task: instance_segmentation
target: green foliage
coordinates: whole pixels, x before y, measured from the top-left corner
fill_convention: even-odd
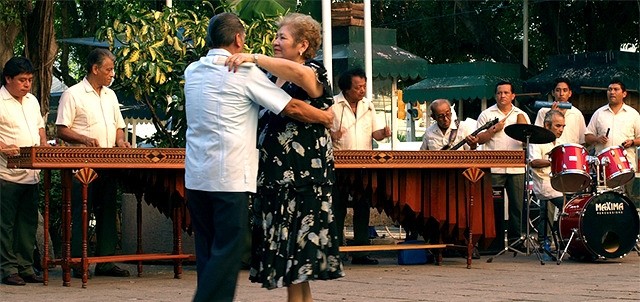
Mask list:
[[[20,24],[22,18],[26,15],[27,11],[26,2],[24,1],[0,1],[0,26],[6,26],[11,25]]]
[[[253,19],[251,23],[246,25],[246,31],[247,35],[245,41],[245,46],[250,53],[259,53],[271,56],[273,52],[272,42],[275,38],[277,31],[276,20],[277,22],[278,17],[272,17],[268,18],[264,16],[260,16],[262,17]]]
[[[97,32],[98,39],[104,39],[109,42],[117,58],[116,73],[122,89],[131,92],[135,99],[145,104],[151,112],[154,125],[157,131],[152,140],[157,147],[184,147],[185,143],[186,122],[184,113],[183,74],[189,63],[195,61],[206,52],[206,32],[209,19],[200,14],[212,15],[212,13],[198,13],[188,10],[180,11],[166,7],[163,11],[140,11],[129,5],[125,9],[120,19],[116,19],[111,27],[103,27]],[[114,48],[118,43],[122,43],[121,47]]]

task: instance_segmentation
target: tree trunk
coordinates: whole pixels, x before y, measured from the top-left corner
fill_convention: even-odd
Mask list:
[[[26,57],[30,59],[35,69],[33,86],[32,90],[34,95],[40,100],[42,115],[46,118],[49,111],[49,104],[52,79],[52,68],[57,50],[57,46],[55,41],[54,20],[54,0],[43,0],[35,2],[35,6],[33,11],[27,18],[26,22],[23,23],[26,34],[25,43],[25,49]]]

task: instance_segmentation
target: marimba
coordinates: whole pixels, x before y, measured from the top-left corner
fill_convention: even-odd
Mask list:
[[[525,151],[356,151],[334,151],[337,181],[340,190],[347,190],[356,199],[364,195],[372,200],[372,205],[403,225],[407,229],[418,230],[430,244],[422,247],[436,249],[450,247],[455,244],[465,241],[468,254],[468,267],[471,263],[471,251],[474,243],[483,238],[483,244],[488,245],[496,236],[490,168],[495,167],[525,167]],[[340,250],[373,250],[370,246],[349,247]],[[421,246],[409,246],[414,249]]]
[[[63,246],[62,257],[54,262],[63,266],[63,285],[70,286],[70,265],[81,264],[85,272],[90,263],[117,261],[174,259],[175,263],[174,273],[177,279],[181,274],[181,260],[192,256],[182,253],[180,228],[188,228],[188,215],[184,200],[184,149],[172,148],[98,148],[73,147],[22,147],[20,155],[9,159],[8,166],[14,168],[45,169],[45,232],[48,228],[50,175],[49,170],[62,169],[63,201]],[[468,246],[480,238],[493,239],[496,235],[489,167],[525,167],[524,151],[369,151],[343,150],[334,152],[338,184],[357,197],[362,194],[369,194],[375,207],[404,225],[422,227],[423,235],[435,244],[432,248],[444,248],[443,242],[458,242],[464,238],[466,229],[474,236],[467,238]],[[83,209],[84,232],[83,245],[83,258],[71,258],[70,248],[71,208],[71,181],[74,176],[84,184],[84,201],[86,205],[86,191],[97,171],[93,169],[110,169],[122,171],[123,177],[127,176],[127,191],[135,192],[138,199],[138,254],[103,257],[88,257],[86,253],[86,206]],[[169,254],[143,254],[141,248],[141,201],[144,193],[146,200],[172,219],[174,227],[174,251]],[[462,174],[469,170],[488,172],[471,181]],[[45,238],[44,279],[48,281],[48,250]],[[402,249],[430,247],[404,245]],[[473,207],[473,200],[480,203],[479,207]],[[138,274],[143,270],[139,261]],[[353,247],[342,247],[344,252]],[[84,276],[83,287],[88,282]],[[72,170],[78,170],[73,177]]]
[[[11,168],[42,169],[45,173],[44,179],[45,195],[44,222],[45,234],[48,234],[51,179],[50,170],[61,170],[62,188],[62,249],[61,258],[53,260],[53,264],[61,264],[63,271],[63,286],[70,286],[70,269],[72,265],[81,265],[83,273],[82,286],[86,288],[88,267],[90,263],[131,261],[138,261],[138,276],[142,273],[141,261],[158,260],[174,260],[174,278],[180,278],[182,273],[182,261],[192,255],[182,253],[181,230],[187,228],[189,223],[184,197],[184,149],[164,148],[145,149],[141,148],[97,148],[75,147],[21,147],[20,156],[9,158],[7,166]],[[125,255],[87,257],[87,230],[88,226],[87,209],[87,191],[89,184],[104,170],[112,170],[122,176],[125,191],[135,193],[138,202],[137,213],[137,254]],[[172,218],[174,238],[173,252],[164,254],[144,254],[142,250],[141,217],[142,210],[141,203],[143,194],[147,201],[156,207],[164,214]],[[82,258],[71,258],[71,189],[73,176],[83,184],[83,204],[82,219],[83,223]],[[48,284],[48,273],[49,261],[47,236],[45,236],[43,264],[45,285]]]

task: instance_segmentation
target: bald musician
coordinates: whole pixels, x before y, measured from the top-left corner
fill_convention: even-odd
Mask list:
[[[478,127],[496,118],[500,119],[498,123],[477,135],[479,144],[483,145],[483,150],[523,150],[523,143],[510,137],[503,131],[506,126],[518,123],[518,118],[523,123],[531,124],[529,118],[525,112],[518,108],[512,103],[516,96],[513,91],[513,87],[510,82],[502,81],[496,85],[495,92],[496,104],[483,111],[479,116],[477,122]],[[525,168],[491,168],[492,180],[493,187],[504,187],[507,191],[509,214],[508,239],[512,240],[516,240],[520,238],[523,227],[522,216],[524,193],[524,178]]]
[[[544,128],[550,130],[554,135],[556,139],[552,142],[544,144],[529,144],[529,151],[530,165],[532,169],[533,190],[540,203],[540,218],[538,238],[539,241],[548,240],[549,231],[548,227],[554,219],[555,208],[547,204],[550,202],[560,210],[563,206],[563,193],[555,190],[551,185],[550,175],[551,169],[551,164],[548,153],[555,147],[560,144],[558,142],[562,135],[566,126],[564,114],[557,110],[548,110],[543,119]]]
[[[427,128],[425,132],[420,150],[439,150],[448,149],[464,139],[467,143],[461,147],[465,150],[476,150],[478,140],[476,136],[470,136],[474,129],[471,129],[463,123],[459,123],[458,120],[452,123],[452,114],[451,105],[449,101],[445,99],[436,99],[430,105],[431,117],[437,122]]]

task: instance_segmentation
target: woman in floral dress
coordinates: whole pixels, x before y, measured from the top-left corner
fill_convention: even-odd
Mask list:
[[[264,110],[261,116],[258,143],[260,158],[257,195],[253,203],[253,225],[252,260],[250,279],[269,289],[287,287],[289,301],[313,301],[308,281],[334,279],[344,276],[337,237],[337,231],[332,211],[331,189],[334,179],[333,152],[329,132],[322,124],[307,124]],[[279,23],[279,30],[273,43],[274,57],[251,54],[238,54],[228,59],[227,64],[233,69],[243,62],[252,62],[269,72],[272,80],[294,98],[304,100],[316,108],[327,109],[333,104],[331,87],[328,82],[325,68],[319,62],[312,60],[321,42],[321,28],[319,23],[306,15],[293,13],[284,17]]]

